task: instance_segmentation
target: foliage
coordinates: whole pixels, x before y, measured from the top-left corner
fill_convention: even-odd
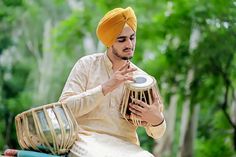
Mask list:
[[[179,98],[178,103],[176,128],[172,156],[176,156],[178,152],[180,121],[182,105],[187,96],[191,98],[191,109],[198,103],[201,107],[199,117],[197,134],[194,143],[194,151],[196,156],[233,156],[235,150],[233,140],[233,127],[223,113],[223,104],[227,101],[226,110],[229,114],[235,97],[236,75],[236,37],[236,25],[235,21],[236,11],[236,2],[232,0],[195,0],[191,1],[185,0],[161,1],[151,0],[147,1],[101,0],[81,1],[43,0],[39,1],[23,0],[1,0],[0,5],[0,104],[0,128],[0,150],[17,145],[14,126],[14,117],[19,113],[34,106],[50,102],[57,101],[70,70],[78,58],[84,55],[96,52],[103,52],[105,49],[96,37],[96,27],[99,20],[105,12],[115,7],[132,6],[137,14],[138,24],[136,52],[133,62],[152,75],[156,77],[159,86],[167,109],[172,93],[171,87],[176,86]],[[154,145],[154,141],[146,135],[144,129],[138,128],[142,148],[151,151]],[[190,70],[194,70],[194,77],[189,90],[186,89],[187,75]],[[229,83],[227,100],[225,101],[226,90]]]

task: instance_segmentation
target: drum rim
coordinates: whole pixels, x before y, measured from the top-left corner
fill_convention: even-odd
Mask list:
[[[152,83],[148,85],[143,87],[133,86],[133,82],[131,81],[126,82],[125,84],[128,89],[134,89],[135,91],[135,89],[139,90],[140,89],[145,89],[143,88],[148,89],[152,88],[152,86],[156,84],[156,81],[154,77],[150,75],[146,74],[136,74],[135,77],[141,76],[148,77],[152,79]]]
[[[61,102],[56,102],[54,103],[46,104],[44,105],[32,108],[25,111],[24,111],[16,116],[15,119],[19,119],[20,118],[24,115],[28,115],[33,111],[38,111],[44,108],[48,109],[49,108],[55,106],[59,106],[64,104]]]

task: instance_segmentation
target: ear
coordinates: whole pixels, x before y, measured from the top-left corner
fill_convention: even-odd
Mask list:
[[[106,49],[107,47],[107,52],[111,51],[112,47],[113,46],[108,47],[107,45]]]

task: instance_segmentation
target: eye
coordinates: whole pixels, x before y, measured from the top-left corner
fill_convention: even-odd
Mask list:
[[[135,40],[136,36],[135,35],[131,35],[130,38],[131,42],[133,40]]]
[[[134,40],[136,38],[132,37],[131,36],[130,40]]]
[[[118,39],[118,42],[125,42],[126,39]]]

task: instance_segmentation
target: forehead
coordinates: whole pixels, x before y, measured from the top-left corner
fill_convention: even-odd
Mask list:
[[[128,25],[125,25],[122,31],[119,35],[120,36],[129,36],[135,33]]]

